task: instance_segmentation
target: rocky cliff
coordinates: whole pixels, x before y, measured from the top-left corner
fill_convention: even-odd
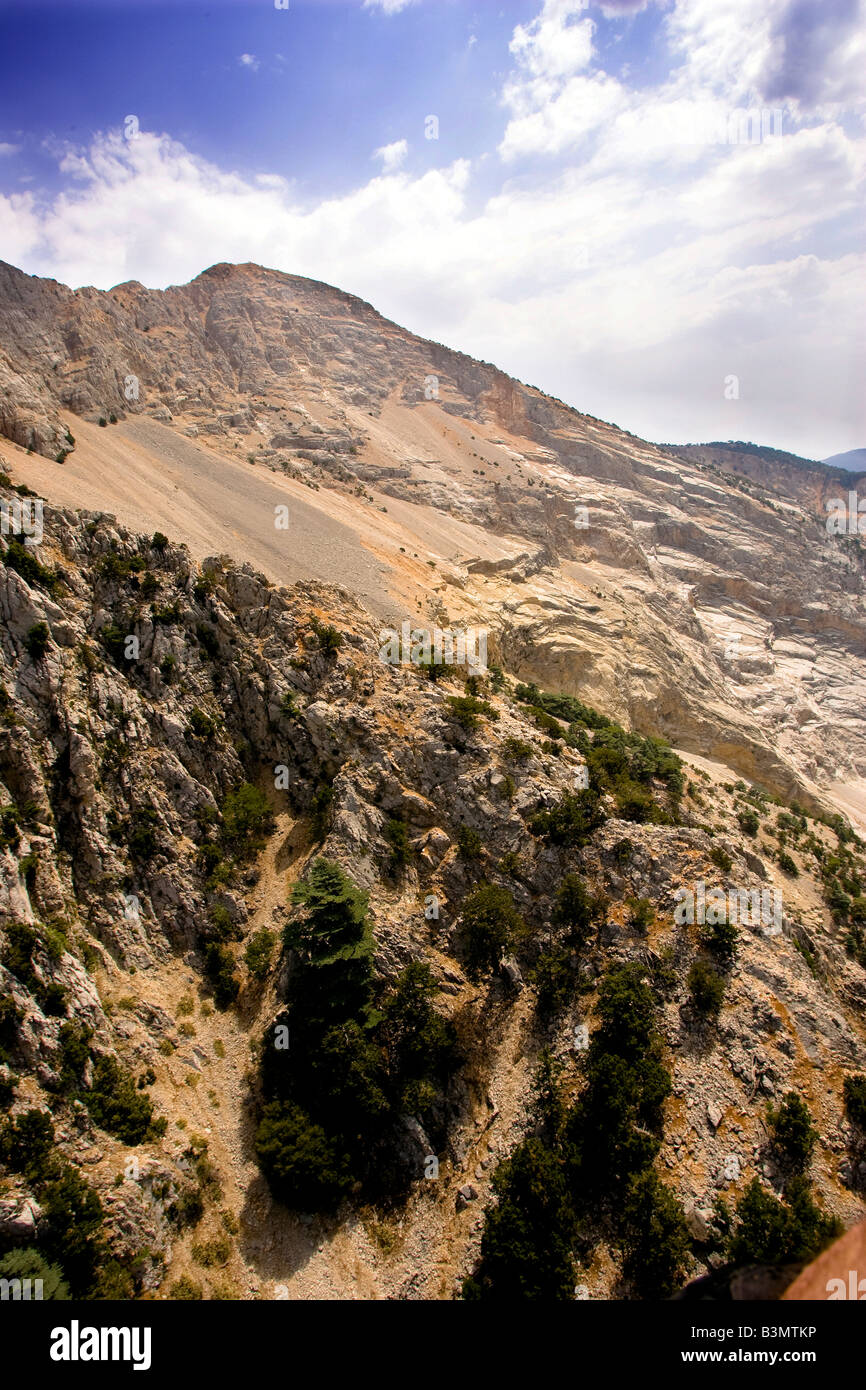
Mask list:
[[[480,675],[383,661],[378,620],[347,590],[306,580],[287,586],[225,556],[203,561],[162,534],[136,535],[98,511],[46,506],[40,546],[10,532],[0,543],[0,987],[3,997],[0,1079],[11,1117],[0,1134],[0,1243],[41,1249],[74,1288],[122,1297],[454,1298],[469,1275],[489,1279],[491,1213],[507,1209],[510,1166],[527,1138],[550,1144],[551,1101],[539,1116],[539,1066],[572,1117],[598,1084],[599,1042],[610,1034],[609,990],[627,988],[652,1015],[652,1055],[669,1082],[646,1109],[620,1119],[672,1196],[678,1282],[726,1264],[723,1198],[731,1214],[756,1177],[765,1194],[787,1193],[795,1146],[768,1108],[797,1093],[820,1137],[804,1161],[817,1210],[847,1227],[858,1217],[866,1172],[850,1082],[866,1069],[862,844],[843,822],[786,807],[697,759],[683,769],[660,744],[626,732],[585,705],[515,681],[525,671],[556,691],[625,688],[616,703],[636,724],[669,730],[688,704],[698,727],[767,764],[754,713],[750,746],[723,704],[724,667],[665,666],[703,651],[708,603],[761,612],[780,629],[760,668],[769,701],[803,700],[779,683],[782,666],[817,685],[819,632],[856,644],[859,561],[823,545],[813,519],[794,520],[696,470],[684,478],[657,452],[510,385],[511,420],[561,442],[556,458],[529,463],[523,524],[548,558],[464,569],[456,594],[491,592],[509,615],[496,625],[500,666]],[[382,1094],[365,1174],[345,1173],[341,1199],[330,1212],[292,1208],[268,1164],[261,1128],[275,1024],[297,1029],[302,903],[292,892],[323,858],[370,898],[366,913],[374,1009],[344,1021],[348,1106],[375,1081]],[[247,359],[240,324],[212,305],[213,286],[260,276],[217,270],[189,289],[154,297],[134,286],[83,299],[91,311],[159,330],[158,306],[181,301],[191,331],[221,320],[226,357]],[[635,1296],[644,1286],[628,1233],[585,1217],[565,1262],[579,1297]],[[449,1039],[441,1072],[406,1089],[390,1032],[414,965],[428,967],[431,990],[413,1001],[429,1038]],[[775,910],[741,925],[733,941],[676,912],[696,885],[764,894]],[[449,477],[442,504],[492,526],[519,502],[516,478],[502,501]],[[765,568],[767,534],[804,562],[796,589]],[[27,491],[28,459],[11,449],[0,493],[8,506]],[[571,533],[565,502],[582,495],[592,508],[586,558]],[[821,715],[780,717],[779,769],[796,765],[794,732]],[[716,571],[722,517],[740,536],[728,572]],[[334,296],[337,337],[370,312]],[[809,581],[832,574],[840,585],[834,616]],[[286,1056],[304,1067],[302,1027]],[[852,679],[847,656],[833,654],[840,683]],[[38,290],[71,313],[69,292]],[[700,513],[672,507],[678,488]]]
[[[357,299],[327,286],[254,266],[217,265],[187,285],[158,292],[132,282],[105,292],[65,287],[0,267],[0,423],[19,477],[51,502],[109,511],[138,531],[161,529],[200,560],[217,550],[249,561],[278,583],[307,578],[341,581],[380,616],[484,624],[504,664],[521,677],[588,699],[632,729],[656,733],[814,809],[836,805],[864,817],[864,566],[860,536],[827,534],[827,503],[842,486],[834,472],[764,452],[761,457],[661,448],[569,408],[487,365],[411,335]],[[279,507],[288,509],[285,529],[274,526]]]

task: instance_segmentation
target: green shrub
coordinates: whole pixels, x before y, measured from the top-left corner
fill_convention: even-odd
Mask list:
[[[457,835],[457,844],[460,855],[465,859],[472,861],[481,859],[483,844],[481,835],[476,830],[462,823],[458,828]]]
[[[123,557],[113,549],[96,561],[95,570],[97,577],[105,579],[112,583],[120,583],[128,580],[133,576],[146,571],[146,562],[143,556],[139,555]]]
[[[10,996],[0,997],[0,1064],[6,1063],[11,1053],[15,1051],[18,1044],[19,1028],[24,1016],[23,1012]]]
[[[624,1214],[623,1273],[640,1299],[668,1299],[681,1284],[687,1264],[690,1241],[682,1204],[650,1169],[636,1178],[630,1189]]]
[[[566,732],[560,722],[540,708],[531,707],[530,711],[538,727],[544,732],[549,734],[552,739],[564,739]]]
[[[17,808],[12,805],[0,808],[0,849],[10,848],[14,850],[18,847],[21,838],[18,826],[18,815]]]
[[[61,985],[53,981],[43,982],[37,974],[33,962],[41,944],[33,927],[25,923],[14,921],[5,923],[6,944],[2,954],[2,963],[19,981],[35,999],[44,1014],[57,1017],[65,1011],[65,991]]]
[[[525,930],[523,920],[514,905],[512,896],[506,889],[484,883],[464,898],[461,909],[461,937],[466,963],[467,972],[474,980],[497,968],[502,957],[509,952]]]
[[[795,862],[791,856],[785,850],[780,850],[777,858],[779,865],[783,872],[792,877],[799,877],[799,871]]]
[[[77,1170],[68,1165],[39,1192],[39,1200],[44,1215],[40,1228],[40,1248],[46,1259],[61,1265],[74,1298],[80,1298],[89,1291],[104,1253],[101,1236],[104,1211],[98,1195]]]
[[[0,1133],[0,1157],[7,1166],[34,1181],[44,1177],[48,1169],[54,1146],[54,1126],[50,1115],[47,1111],[31,1108],[6,1122]]]
[[[207,841],[198,848],[197,861],[202,872],[211,884],[216,882],[220,879],[226,880],[228,867],[224,863],[224,851],[222,847],[214,842]]]
[[[181,613],[179,604],[175,599],[174,603],[161,605],[151,604],[150,611],[151,617],[154,624],[171,626],[181,623]]]
[[[211,628],[204,624],[199,623],[196,628],[196,632],[199,643],[209,659],[215,662],[220,659],[220,645],[218,635],[215,629]]]
[[[330,827],[333,811],[334,794],[333,787],[330,783],[322,782],[316,789],[311,800],[311,816],[313,833],[317,840],[324,839]]]
[[[50,632],[46,622],[39,622],[29,629],[24,639],[24,647],[34,662],[38,662],[43,659],[48,648],[50,640]]]
[[[234,971],[234,960],[228,948],[220,942],[209,942],[204,948],[204,962],[205,972],[211,986],[216,1007],[224,1012],[237,998],[240,988],[240,983]]]
[[[418,668],[429,680],[436,682],[455,678],[457,673],[457,667],[446,663],[437,663],[432,657],[428,660],[421,659],[417,664]]]
[[[81,1081],[89,1056],[89,1046],[93,1033],[91,1028],[82,1023],[76,1021],[63,1024],[59,1031],[59,1041],[62,1059],[61,1074],[61,1082],[64,1087],[77,1086]]]
[[[501,747],[502,755],[510,762],[523,762],[532,756],[535,750],[529,742],[512,736],[504,738]]]
[[[200,1221],[204,1213],[204,1200],[199,1186],[189,1185],[180,1190],[167,1209],[168,1219],[181,1230],[194,1226]]]
[[[247,944],[244,956],[245,963],[251,976],[259,981],[266,978],[270,968],[277,936],[266,928],[261,928],[255,933]]]
[[[625,901],[628,908],[628,918],[629,926],[640,934],[645,935],[650,927],[655,921],[655,910],[650,900],[640,897],[630,897]]]
[[[845,1077],[843,1092],[846,1111],[848,1118],[852,1124],[862,1131],[866,1132],[866,1076],[861,1074]]]
[[[173,1301],[198,1301],[204,1298],[202,1286],[186,1276],[182,1276],[181,1278],[173,1282],[169,1291]]]
[[[699,1014],[707,1018],[715,1018],[720,1013],[724,998],[724,982],[722,978],[709,962],[699,957],[691,966],[687,980],[692,1005]]]
[[[334,657],[345,639],[338,629],[330,625],[323,625],[316,619],[312,619],[312,628],[317,638],[320,650],[328,657]]]
[[[13,536],[8,538],[6,550],[2,555],[2,560],[6,567],[15,571],[31,586],[36,585],[55,597],[59,596],[61,581],[56,571],[47,568],[40,563],[31,548]]]
[[[100,643],[116,665],[121,666],[126,660],[126,642],[127,634],[124,629],[113,623],[108,623],[99,632],[98,639]]]
[[[209,741],[214,738],[218,730],[217,721],[198,707],[194,707],[190,712],[188,727],[191,733],[196,737]]]
[[[603,824],[606,817],[600,805],[598,792],[591,787],[575,794],[565,792],[555,808],[536,813],[529,821],[529,829],[533,835],[542,836],[557,846],[576,847],[586,843],[596,828]]]
[[[191,1254],[196,1263],[208,1268],[225,1265],[228,1261],[231,1253],[231,1242],[224,1236],[220,1236],[208,1241],[200,1242],[194,1242],[191,1247]]]
[[[49,1264],[35,1249],[16,1247],[0,1258],[0,1279],[18,1279],[31,1281],[31,1298],[33,1294],[33,1281],[41,1281],[41,1300],[46,1301],[69,1301],[70,1293],[61,1268],[55,1264]]]
[[[158,848],[156,831],[160,823],[160,817],[152,807],[144,806],[136,810],[134,819],[127,824],[127,845],[131,856],[136,862],[147,863],[155,854]]]
[[[151,548],[162,554],[168,548],[169,542],[168,537],[163,533],[157,530],[154,534],[151,540]]]
[[[757,1178],[752,1180],[739,1202],[736,1211],[736,1222],[728,1243],[728,1257],[737,1265],[758,1264],[774,1265],[811,1260],[841,1233],[841,1224],[836,1218],[827,1216],[813,1203],[808,1182],[803,1176],[792,1178],[787,1187],[784,1201],[780,1201],[763,1187]]]
[[[414,848],[411,843],[405,823],[401,819],[393,818],[386,823],[384,830],[384,835],[391,848],[391,864],[393,869],[398,870],[404,868],[414,860],[415,856]]]
[[[417,1114],[424,1110],[422,1092],[443,1080],[453,1062],[455,1042],[453,1025],[436,1012],[432,1002],[439,990],[428,964],[415,961],[406,966],[381,1004],[382,1021],[376,1034],[383,1050],[387,1083],[395,1102],[405,1113]]]
[[[733,923],[726,921],[722,921],[710,925],[704,933],[704,943],[717,959],[723,968],[730,968],[736,957],[737,944],[739,939],[739,932]]]
[[[121,1067],[113,1057],[101,1056],[95,1060],[92,1089],[84,1095],[91,1118],[95,1124],[128,1145],[137,1145],[165,1129],[164,1123],[155,1122],[152,1101],[137,1089],[133,1077]]]
[[[621,868],[630,862],[633,855],[633,847],[630,841],[626,838],[622,838],[613,845],[611,853],[615,863]]]
[[[276,1100],[265,1107],[255,1135],[255,1150],[258,1161],[275,1195],[289,1206],[302,1211],[332,1211],[352,1188],[349,1156],[341,1152],[338,1144],[298,1106]]]
[[[571,1247],[574,1219],[562,1161],[537,1138],[528,1138],[496,1169],[492,1186],[499,1201],[488,1209],[481,1246],[480,1269],[463,1285],[463,1299],[537,1302],[570,1301],[574,1298],[574,1267]]]
[[[244,783],[226,797],[221,808],[223,836],[237,858],[247,858],[264,848],[267,833],[273,827],[273,816],[267,798],[264,793],[250,783]]]
[[[726,873],[731,870],[733,862],[729,854],[721,846],[716,846],[710,852],[709,856],[711,860],[722,872]]]
[[[659,821],[662,816],[650,791],[633,782],[620,780],[614,784],[614,792],[620,817],[628,821],[641,824]]]
[[[656,1024],[657,1004],[638,964],[614,965],[603,979],[598,998],[599,1026],[593,1034],[586,1060],[587,1085],[570,1114],[567,1127],[573,1188],[588,1211],[599,1198],[608,1195],[622,1200],[632,1179],[650,1168],[661,1145],[662,1107],[671,1087],[670,1075],[662,1061],[661,1041]]]
[[[234,920],[227,907],[222,904],[214,904],[208,909],[209,925],[203,933],[203,939],[226,942],[232,940],[240,940],[242,936],[242,931],[240,927]],[[191,1006],[188,1012],[192,1012]]]
[[[285,929],[285,942],[288,949],[301,950],[313,958],[329,956],[341,949],[355,946],[364,935],[368,902],[367,894],[358,889],[335,862],[319,857],[310,866],[306,880],[293,885],[292,902],[305,909],[303,916],[293,918]]]
[[[818,1138],[818,1131],[813,1125],[809,1109],[795,1091],[788,1091],[777,1108],[768,1107],[768,1120],[773,1146],[786,1167],[798,1173],[803,1173],[808,1166]]]
[[[373,941],[367,917],[367,898],[337,864],[319,857],[291,893],[295,909],[284,931],[285,947],[292,953],[286,1007],[273,1021],[263,1038],[261,1080],[266,1103],[257,1137],[258,1158],[276,1198],[300,1209],[333,1209],[345,1194],[370,1189],[383,1194],[419,1175],[397,1142],[396,1123],[402,1115],[424,1116],[425,1124],[440,1124],[442,1089],[454,1052],[453,1028],[432,1006],[437,987],[428,966],[418,961],[406,966],[391,986],[377,985],[373,969]],[[278,1031],[287,1027],[291,1030],[291,1051]]]
[[[518,684],[515,690],[515,699],[543,709],[548,713],[568,722],[596,729],[612,727],[612,721],[573,697],[542,692],[533,684]]]
[[[751,808],[738,812],[738,822],[743,833],[752,837],[756,836],[760,828],[760,821],[758,815]]]
[[[479,727],[482,717],[493,721],[498,720],[499,714],[488,702],[464,695],[447,697],[446,703],[455,721],[466,731],[471,731]]]
[[[569,940],[572,945],[579,948],[586,944],[591,934],[593,924],[601,910],[601,903],[586,887],[583,881],[577,873],[571,872],[564,876],[557,889],[552,918],[554,925],[568,929]]]
[[[531,979],[536,988],[539,1012],[543,1018],[549,1018],[564,1010],[575,990],[575,978],[572,960],[573,952],[567,945],[560,943],[551,943],[540,952],[537,960],[531,971]]]

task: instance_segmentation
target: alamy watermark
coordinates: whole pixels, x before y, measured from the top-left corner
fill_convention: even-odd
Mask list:
[[[42,498],[17,497],[8,501],[4,500],[0,501],[0,536],[23,536],[27,544],[40,545],[43,538],[43,514],[44,504]]]
[[[708,888],[704,881],[699,881],[694,888],[680,888],[675,891],[676,905],[674,912],[674,922],[679,925],[685,924],[716,925],[727,922],[749,926],[763,926],[766,935],[779,935],[782,930],[782,893],[778,889]]]
[[[466,666],[474,673],[485,672],[487,668],[487,628],[452,629],[427,629],[413,628],[407,619],[399,629],[382,629],[379,634],[379,656],[383,662],[393,665],[433,665]]]
[[[866,1278],[859,1278],[857,1270],[849,1270],[847,1288],[843,1278],[832,1278],[828,1280],[825,1286],[829,1301],[845,1300],[856,1301],[866,1301]]]
[[[828,514],[826,525],[827,533],[831,535],[847,534],[854,535],[866,535],[866,497],[859,498],[857,492],[852,490],[848,494],[847,505],[845,500],[840,498],[828,499],[826,503]]]
[[[647,121],[639,138],[646,142],[697,145],[754,145],[782,137],[784,113],[781,108],[747,108],[721,109],[713,103],[700,103],[684,109],[674,106],[660,110],[651,121]]]
[[[43,1301],[43,1280],[39,1278],[34,1279],[13,1277],[15,1278],[0,1278],[0,1301]]]

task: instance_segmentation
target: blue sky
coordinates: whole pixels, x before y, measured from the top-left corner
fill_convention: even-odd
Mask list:
[[[866,36],[862,0],[529,0],[291,0],[287,10],[268,0],[27,2],[0,5],[4,79],[0,92],[0,256],[34,274],[103,287],[132,278],[157,286],[185,281],[216,260],[252,260],[341,285],[413,330],[485,358],[581,408],[653,439],[750,438],[818,457],[866,444],[862,404],[864,251],[862,241]],[[765,111],[763,134],[749,140],[733,112]],[[438,120],[438,139],[425,138],[429,116]]]

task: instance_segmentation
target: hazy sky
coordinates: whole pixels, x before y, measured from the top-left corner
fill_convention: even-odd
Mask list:
[[[337,284],[412,330],[490,361],[579,408],[655,440],[750,439],[818,458],[865,444],[863,187],[866,150],[866,0],[320,0],[82,1],[0,0],[0,259],[75,286],[137,280],[158,288],[187,280],[216,261],[253,261]],[[752,128],[736,112],[765,112]]]

